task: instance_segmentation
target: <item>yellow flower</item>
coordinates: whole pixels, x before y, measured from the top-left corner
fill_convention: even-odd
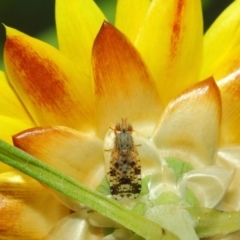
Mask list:
[[[0,123],[3,129],[2,138],[10,143],[12,134],[32,127],[41,126],[13,136],[14,145],[24,150],[89,187],[95,189],[99,186],[109,168],[110,152],[103,150],[111,149],[114,138],[114,131],[109,129],[110,125],[126,117],[136,131],[133,135],[141,159],[143,183],[148,185],[148,191],[134,201],[135,207],[141,202],[148,206],[143,215],[173,232],[182,239],[198,239],[194,229],[194,222],[184,210],[186,206],[197,206],[227,210],[239,210],[238,201],[239,191],[237,187],[240,171],[238,162],[240,133],[238,127],[240,110],[239,99],[239,51],[238,36],[232,37],[238,30],[240,1],[236,1],[223,13],[205,36],[203,49],[201,1],[181,0],[166,1],[163,9],[161,0],[150,1],[146,0],[119,1],[116,16],[116,26],[119,30],[104,21],[105,17],[92,1],[86,0],[79,1],[73,0],[67,4],[62,0],[56,0],[56,21],[60,51],[44,43],[11,28],[7,28],[7,38],[4,51],[4,59],[8,79],[16,92],[18,98],[9,86],[4,73],[1,73],[1,110]],[[44,239],[59,239],[102,238],[102,230],[92,226],[120,228],[112,233],[113,238],[122,235],[125,239],[131,236],[131,232],[110,221],[84,210],[84,206],[57,193],[52,193],[68,207],[77,212],[62,219]],[[11,187],[22,183],[23,190],[33,181],[16,172],[8,173],[11,169],[2,164],[1,187],[8,182]],[[35,237],[21,232],[20,236],[31,239],[41,239],[57,220],[68,214],[68,210],[59,203],[53,213],[59,213],[42,233],[34,232]],[[165,197],[172,202],[172,193],[181,199],[181,204],[166,204]],[[49,197],[40,185],[34,181],[34,189],[42,196]],[[176,213],[170,227],[161,217],[173,219],[170,213]],[[10,238],[16,234],[8,231],[8,225],[4,230]],[[218,82],[218,87],[212,78],[198,82],[212,75]],[[176,224],[180,224],[181,220],[185,228],[176,229]],[[11,193],[6,201],[12,208]],[[44,213],[44,222],[50,217]],[[25,204],[22,211],[30,205]],[[7,210],[2,206],[1,212]]]

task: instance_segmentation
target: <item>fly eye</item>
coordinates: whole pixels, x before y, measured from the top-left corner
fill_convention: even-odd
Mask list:
[[[116,122],[115,129],[118,131],[122,130],[120,128],[120,123],[118,122],[117,124]]]
[[[130,133],[133,129],[132,125],[130,124],[128,124],[128,131],[130,131]]]

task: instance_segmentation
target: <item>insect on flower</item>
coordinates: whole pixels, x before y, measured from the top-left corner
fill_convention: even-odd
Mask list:
[[[141,190],[141,168],[139,156],[135,145],[133,140],[132,133],[133,130],[132,125],[127,122],[127,119],[122,119],[121,123],[117,123],[114,130],[115,136],[114,148],[111,151],[111,156],[109,176],[109,181],[111,193],[113,197],[117,200],[121,200],[122,198],[126,197],[130,199],[135,199],[139,194]]]

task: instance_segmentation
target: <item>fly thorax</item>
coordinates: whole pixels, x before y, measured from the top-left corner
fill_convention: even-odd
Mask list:
[[[119,132],[121,133],[117,134],[115,142],[117,148],[122,155],[127,155],[130,151],[132,149],[133,143],[131,134],[128,132]]]

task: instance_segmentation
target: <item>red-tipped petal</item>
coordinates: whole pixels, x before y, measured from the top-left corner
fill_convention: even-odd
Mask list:
[[[24,34],[13,29],[7,27],[7,40],[5,44],[4,55],[4,60],[8,78],[28,110],[36,122],[40,125],[64,125],[83,130],[86,130],[86,126],[91,124],[93,117],[92,89],[89,77],[81,75],[73,63],[63,56],[59,51],[47,44]]]
[[[213,70],[213,74],[214,78],[219,81],[217,83],[221,92],[222,104],[222,117],[221,132],[220,143],[221,145],[238,144],[240,143],[240,130],[239,126],[240,120],[240,72],[240,61],[239,57],[240,51],[240,46],[231,51],[218,62]]]
[[[136,127],[136,123],[148,123],[149,126],[153,127],[153,123],[157,120],[162,110],[162,109],[157,92],[156,87],[143,61],[138,53],[125,36],[110,24],[105,21],[94,43],[93,50],[93,55],[92,59],[95,85],[96,103],[96,110],[97,126],[99,134],[102,135],[106,132],[110,124],[118,121],[122,118],[128,118]]]
[[[96,138],[69,128],[63,127],[51,127],[47,128],[36,128],[30,129],[18,134],[13,137],[14,145],[33,155],[58,170],[93,189],[95,189],[100,183],[105,176],[104,169],[103,158],[102,141]],[[63,203],[69,208],[75,211],[79,211],[82,207],[81,204],[57,192],[53,191],[53,194]]]
[[[0,239],[13,240],[22,239],[27,240],[40,239],[45,236],[56,223],[70,212],[67,208],[58,201],[40,184],[36,181],[16,171],[9,172],[0,174]]]
[[[240,144],[240,127],[239,129],[240,121],[240,72],[238,69],[237,71],[229,75],[225,78],[219,81],[218,85],[220,89],[222,97],[222,107],[223,111],[222,115],[221,134],[220,140],[221,140],[220,144],[225,145]]]
[[[104,176],[102,141],[94,137],[66,127],[48,127],[46,128],[35,128],[27,130],[16,135],[13,138],[14,145],[29,153],[50,165],[93,189],[95,189],[100,183]]]
[[[211,78],[194,85],[172,101],[170,102],[162,116],[153,136],[153,140],[161,152],[162,156],[173,157],[189,162],[195,166],[204,166],[212,164],[213,158],[214,155],[218,146],[218,139],[220,130],[221,108],[221,100],[219,90],[213,78]]]

